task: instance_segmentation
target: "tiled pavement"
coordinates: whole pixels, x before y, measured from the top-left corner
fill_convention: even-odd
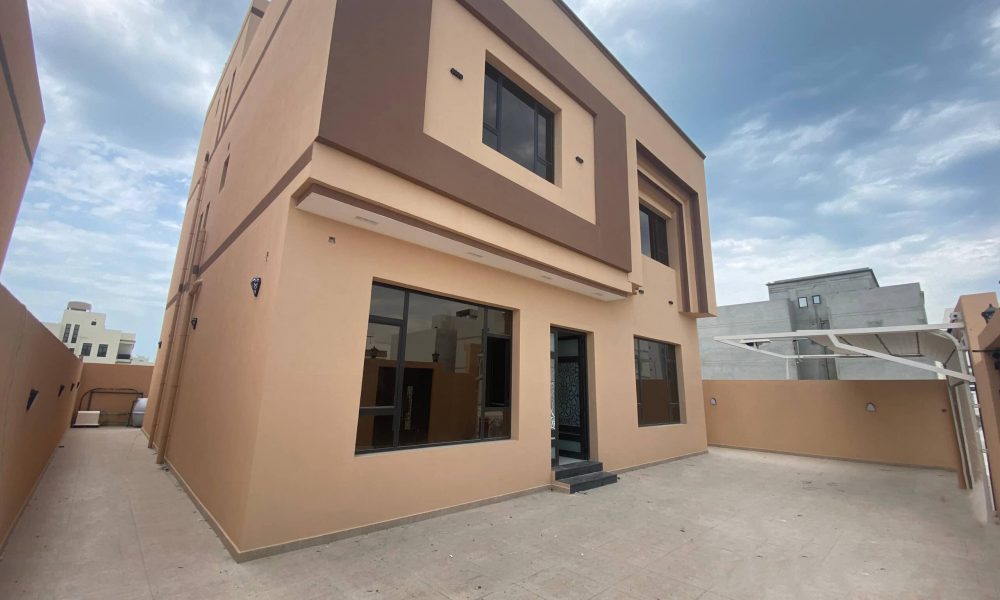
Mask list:
[[[618,484],[575,495],[542,493],[248,563],[235,564],[171,476],[157,468],[140,432],[127,429],[70,430],[0,561],[0,599],[171,599],[252,598],[309,600],[314,598],[419,599],[616,599],[873,598],[1000,598],[1000,526],[977,526],[952,473],[717,449],[705,455],[624,474]]]

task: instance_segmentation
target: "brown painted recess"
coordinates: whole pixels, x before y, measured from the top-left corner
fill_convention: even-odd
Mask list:
[[[624,115],[539,34],[502,0],[458,0],[471,12],[594,115],[596,224],[586,221],[424,133],[423,129],[429,53],[432,0],[339,0],[336,9],[318,140],[518,227],[624,271],[631,271],[629,212],[628,150]]]

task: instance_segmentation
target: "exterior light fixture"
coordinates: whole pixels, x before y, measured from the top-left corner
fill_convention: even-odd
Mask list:
[[[355,220],[374,226],[378,225],[378,222],[361,216],[355,216]]]
[[[717,400],[715,397],[711,397],[710,399],[710,403],[712,406],[716,406],[717,404]]]
[[[584,164],[584,160],[582,157],[578,156],[576,156],[575,159],[578,164]]]
[[[988,323],[998,310],[991,302],[986,309],[981,314],[985,321]]]
[[[872,413],[876,412],[876,406],[873,402],[868,402],[866,405],[866,411]]]
[[[198,319],[199,318],[195,317],[191,319],[191,323],[192,329],[196,329],[198,321]]]
[[[458,70],[455,68],[450,68],[450,73],[455,77],[460,80],[464,80],[464,75]]]
[[[250,285],[254,298],[258,297],[261,286],[262,281],[260,277],[255,277],[251,279]]]

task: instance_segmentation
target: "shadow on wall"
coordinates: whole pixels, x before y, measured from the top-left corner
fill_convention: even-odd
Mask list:
[[[713,445],[890,464],[939,468],[961,472],[960,458],[945,380],[853,381],[737,381],[705,380],[704,390],[708,443]]]
[[[56,447],[68,427],[77,395],[82,368],[82,362],[41,323],[4,287],[0,286],[0,358],[0,486],[0,545],[1,549]]]

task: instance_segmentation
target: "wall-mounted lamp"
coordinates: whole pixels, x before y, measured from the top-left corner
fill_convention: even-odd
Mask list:
[[[464,75],[458,70],[455,68],[450,68],[450,73],[455,77],[460,80],[464,80]]]
[[[582,157],[578,156],[576,156],[575,159],[578,164],[584,164],[584,160]]]
[[[262,281],[260,277],[255,277],[251,279],[250,285],[254,298],[258,297],[261,286]]]
[[[982,312],[981,315],[987,323],[988,323],[995,314],[997,312],[997,308],[991,303],[987,306],[987,309]]]
[[[715,397],[711,397],[710,399],[710,403],[712,406],[716,406],[717,404],[717,400]]]
[[[191,319],[191,323],[192,329],[196,329],[198,321],[198,319],[199,318],[195,317]]]
[[[870,402],[866,404],[866,411],[872,413],[876,412],[876,406],[874,403]]]

